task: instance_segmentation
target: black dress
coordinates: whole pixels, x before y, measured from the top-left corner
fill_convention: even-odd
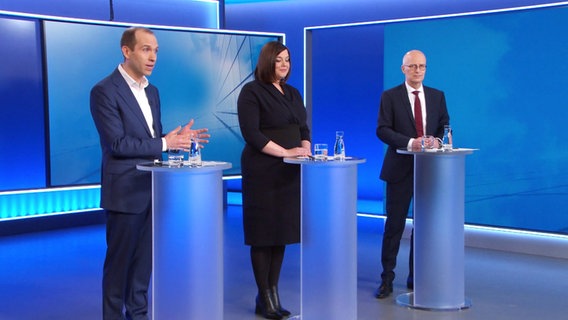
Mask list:
[[[243,205],[243,219],[245,244],[256,246],[286,245],[300,242],[300,166],[284,163],[282,158],[268,155],[261,151],[270,140],[285,148],[301,147],[301,140],[310,140],[310,132],[306,122],[307,117],[302,98],[297,89],[286,84],[282,86],[283,94],[271,84],[266,84],[255,80],[243,86],[238,99],[238,115],[241,132],[246,143],[241,156]]]

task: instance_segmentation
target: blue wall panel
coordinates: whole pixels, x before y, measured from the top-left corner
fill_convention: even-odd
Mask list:
[[[33,14],[69,17],[84,19],[94,19],[109,20],[110,6],[110,0],[51,0],[47,1],[29,0],[3,0],[0,3],[0,10],[12,11]]]
[[[4,48],[1,55],[2,59],[2,65],[0,75],[0,117],[2,124],[0,128],[0,190],[14,189],[37,188],[45,187],[46,180],[45,157],[44,98],[43,92],[41,48],[38,30],[38,22],[31,20],[7,19],[0,17],[0,42]]]
[[[146,24],[153,24],[173,26],[197,27],[206,28],[218,28],[218,3],[215,1],[200,1],[178,0],[145,0],[141,5],[141,1],[135,0],[121,1],[114,1],[114,21],[127,22],[139,22],[143,21]]]
[[[382,162],[383,146],[375,135],[378,103],[377,94],[382,90],[383,72],[383,25],[377,25],[366,28],[345,28],[335,29],[331,32],[326,30],[314,30],[312,34],[313,41],[312,80],[313,143],[323,142],[333,146],[336,130],[345,131],[346,155],[366,158],[367,162],[358,166],[358,195],[360,199],[383,199],[383,186],[378,177]]]
[[[56,16],[63,17],[132,23],[207,28],[218,28],[218,1],[174,0],[122,0],[118,1],[102,0],[51,0],[47,1],[27,0],[3,0],[0,4],[0,10],[13,11],[32,14]]]

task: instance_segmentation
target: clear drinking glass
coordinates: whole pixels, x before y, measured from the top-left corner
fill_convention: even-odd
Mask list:
[[[428,135],[424,135],[426,136],[423,136],[421,142],[422,150],[431,150],[435,148],[435,142],[436,138],[432,136]]]
[[[323,161],[327,160],[328,152],[328,146],[327,144],[319,143],[314,145],[314,156],[315,160]]]
[[[184,159],[183,150],[179,149],[169,149],[168,152],[168,166],[173,167],[181,167]]]

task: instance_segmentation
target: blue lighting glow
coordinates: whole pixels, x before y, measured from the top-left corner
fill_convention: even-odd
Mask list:
[[[287,0],[225,0],[225,4],[237,4],[252,3],[271,2],[275,2],[279,1],[281,2],[285,1],[289,1]]]
[[[68,188],[61,188],[43,189],[20,191],[0,192],[0,221],[38,217],[41,216],[98,210],[100,210],[100,185],[91,186]]]
[[[89,186],[41,189],[12,191],[0,192],[0,223],[6,220],[25,219],[53,215],[77,213],[101,210],[100,205],[100,185],[93,185]],[[242,205],[241,194],[240,193],[227,192],[227,203],[230,205]],[[242,176],[229,176],[222,179],[226,181],[240,179]]]

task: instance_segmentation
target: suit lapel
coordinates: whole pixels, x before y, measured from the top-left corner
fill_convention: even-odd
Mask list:
[[[416,130],[416,126],[412,109],[412,107],[409,100],[409,96],[406,87],[407,86],[403,83],[400,87],[401,102],[402,100],[403,102],[405,115],[411,120],[408,122],[412,123],[412,125],[414,129],[415,132]]]
[[[432,92],[427,88],[423,86],[426,103],[426,134],[430,135],[434,134],[436,128],[432,128],[432,124],[433,125],[437,123],[434,118],[435,114],[435,103],[433,99]]]
[[[157,137],[161,136],[162,132],[161,131],[160,121],[157,120],[160,119],[160,108],[158,102],[158,97],[153,93],[155,92],[147,89],[151,87],[149,86],[148,86],[145,91],[148,99],[151,110],[153,121],[154,131]]]
[[[135,116],[150,137],[152,136],[151,133],[141,109],[134,95],[126,82],[120,73],[117,68],[114,74],[114,81],[118,88],[118,94],[121,96],[132,113],[131,114]],[[149,104],[152,106],[152,103]],[[154,110],[151,111],[154,113]]]

